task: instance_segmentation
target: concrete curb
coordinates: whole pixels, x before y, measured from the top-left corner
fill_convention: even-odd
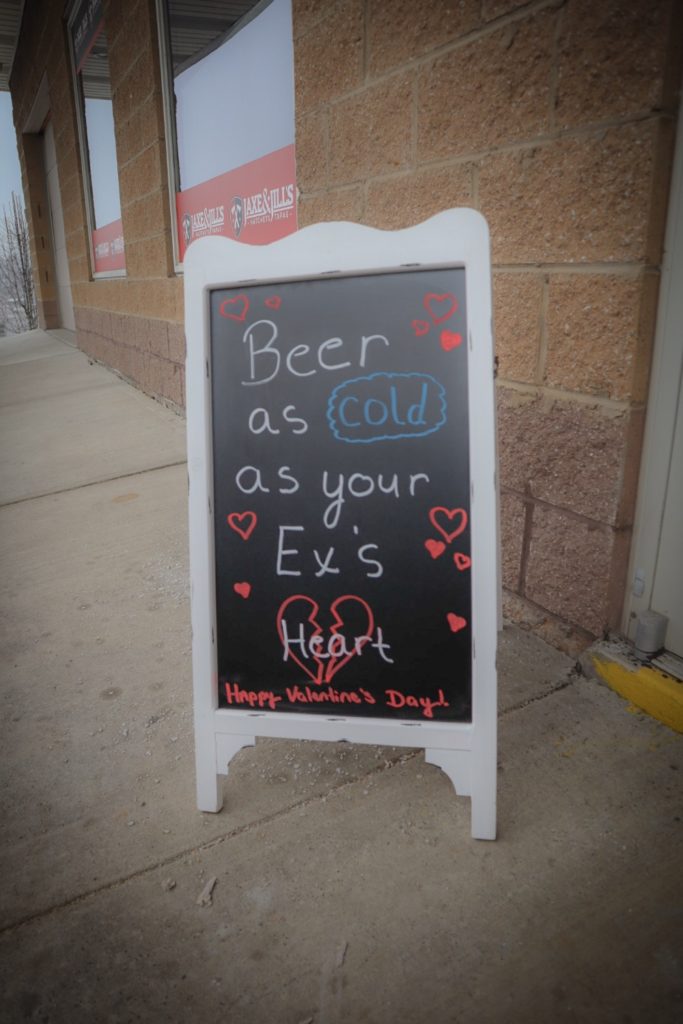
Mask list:
[[[637,659],[632,652],[630,645],[619,638],[595,643],[581,655],[580,663],[586,675],[604,683],[633,705],[676,732],[683,733],[683,683],[658,669]]]

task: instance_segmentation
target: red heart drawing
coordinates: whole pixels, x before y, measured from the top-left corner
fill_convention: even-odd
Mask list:
[[[434,324],[444,323],[457,309],[458,305],[457,300],[453,294],[447,293],[440,295],[433,293],[427,293],[422,301]]]
[[[454,552],[453,559],[456,566],[460,571],[468,570],[471,566],[471,561],[470,557],[460,552]]]
[[[282,300],[280,296],[271,296],[265,300],[265,305],[270,308],[276,310],[280,308]]]
[[[462,533],[466,528],[468,520],[467,512],[461,508],[448,509],[443,507],[433,507],[429,512],[429,518],[431,523],[441,534],[448,544]],[[452,520],[459,516],[460,521],[457,524],[455,529],[450,532],[436,520],[437,514],[443,514],[448,520]]]
[[[447,352],[461,345],[463,339],[461,334],[448,331],[449,330],[443,330],[440,335],[440,343],[443,350]]]
[[[232,298],[224,300],[219,307],[219,314],[224,317],[243,322],[245,319],[250,305],[248,297],[243,293]],[[238,310],[240,303],[242,306],[241,311],[235,312],[227,312],[227,307],[235,306]]]
[[[430,327],[429,323],[425,321],[416,319],[411,322],[411,325],[413,328],[416,336],[421,336],[425,334],[429,331]]]
[[[249,598],[251,591],[251,584],[247,582],[238,582],[233,585],[233,590],[240,596],[245,599]]]
[[[450,611],[447,615],[448,624],[452,632],[458,632],[467,626],[467,620]]]
[[[335,620],[330,630],[331,635],[326,643],[313,644],[317,637],[322,637],[323,629],[317,618],[321,608],[315,600],[307,595],[296,594],[286,599],[279,608],[276,618],[277,631],[283,647],[286,642],[283,626],[286,611],[295,601],[303,602],[312,609],[305,619],[314,627],[312,634],[306,641],[310,654],[310,659],[307,658],[299,641],[299,634],[296,635],[296,647],[301,654],[301,658],[292,648],[292,643],[287,644],[286,654],[317,684],[330,683],[333,676],[370,641],[374,628],[374,617],[370,606],[362,599],[355,595],[344,595],[332,601],[330,608]],[[360,636],[356,635],[349,641],[340,632],[344,624],[344,616],[337,611],[344,602],[354,602],[360,605],[367,620],[367,627]],[[335,636],[342,640],[341,646],[337,654],[333,649]],[[315,673],[306,662],[310,660],[315,666]],[[325,653],[316,655],[315,651],[321,652],[326,647]],[[287,639],[291,635],[288,628]]]
[[[246,542],[257,524],[257,514],[252,511],[246,511],[242,513],[232,512],[227,517],[227,521],[230,527],[238,533]],[[239,525],[246,521],[246,525]]]
[[[429,552],[432,558],[435,559],[445,552],[446,546],[442,541],[431,539],[426,540],[424,546]]]

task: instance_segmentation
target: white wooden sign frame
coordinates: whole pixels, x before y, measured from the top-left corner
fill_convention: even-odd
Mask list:
[[[471,209],[448,210],[415,227],[390,233],[349,223],[315,224],[268,246],[249,246],[220,237],[202,238],[189,247],[184,264],[187,353],[186,371],[193,684],[198,807],[214,813],[222,808],[221,774],[227,774],[229,761],[242,747],[253,745],[257,736],[313,740],[345,741],[425,749],[425,761],[439,766],[451,780],[458,794],[471,797],[471,830],[473,838],[495,839],[496,829],[497,707],[496,651],[499,603],[498,530],[490,262],[488,228],[482,216]],[[379,719],[367,717],[219,708],[217,675],[210,358],[210,292],[215,289],[390,272],[464,267],[466,274],[471,508],[472,598],[472,719],[471,723]]]

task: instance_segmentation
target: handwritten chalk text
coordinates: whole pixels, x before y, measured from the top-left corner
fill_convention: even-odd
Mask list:
[[[320,342],[313,356],[311,346],[307,344],[296,344],[284,355],[275,345],[279,334],[277,326],[272,320],[262,319],[248,326],[244,333],[243,341],[247,346],[249,362],[249,377],[241,382],[243,386],[254,386],[268,383],[278,376],[283,367],[289,374],[300,378],[313,376],[320,371],[335,371],[347,368],[352,365],[351,360],[335,361],[329,355],[330,351],[345,347],[341,337],[333,337]],[[385,336],[377,334],[361,336],[358,365],[365,369],[369,345],[373,342],[389,346],[389,341]]]
[[[365,444],[381,441],[423,437],[439,430],[446,421],[446,396],[444,387],[431,375],[420,373],[376,373],[369,376],[345,381],[334,389],[328,402],[327,417],[330,428],[335,438],[348,443]]]
[[[424,716],[430,719],[434,717],[434,709],[440,707],[446,708],[450,706],[446,700],[442,689],[438,689],[438,696],[436,699],[420,696],[406,695],[397,690],[391,689],[385,690],[387,699],[386,702],[389,707],[396,709],[400,709],[404,707],[421,708]]]
[[[319,688],[308,685],[301,686],[297,684],[285,687],[283,695],[272,690],[253,690],[241,687],[238,684],[227,682],[223,685],[228,706],[261,710],[275,710],[279,704],[286,700],[289,704],[317,705],[321,704],[340,705],[376,705],[377,699],[370,691],[362,687],[348,690],[341,690],[329,685]],[[435,708],[446,708],[450,706],[444,695],[443,689],[439,689],[435,698],[405,694],[395,689],[386,689],[385,694],[385,703],[388,708],[399,710],[406,706],[420,710],[424,718],[433,719]]]
[[[385,662],[393,664],[393,659],[389,655],[392,646],[384,640],[382,628],[377,625],[374,638],[370,635],[354,636],[350,641],[340,632],[335,632],[326,640],[318,633],[306,638],[303,622],[292,630],[288,627],[287,620],[283,617],[280,621],[284,661],[291,657],[298,661],[300,657],[318,662],[330,658],[337,660],[341,658],[347,659],[354,655],[361,655],[368,647],[376,650]],[[298,656],[293,655],[292,649],[298,649]]]

